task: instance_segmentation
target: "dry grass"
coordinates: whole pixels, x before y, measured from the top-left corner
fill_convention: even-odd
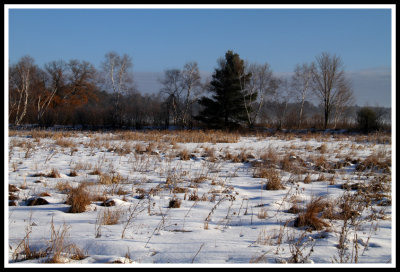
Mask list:
[[[267,190],[278,190],[285,189],[285,186],[283,186],[280,175],[278,170],[271,168],[267,168],[262,165],[260,167],[256,167],[253,174],[253,177],[258,178],[262,178],[267,179],[266,185],[265,188]]]
[[[322,154],[326,153],[328,150],[328,148],[326,144],[324,143],[322,144],[318,147],[315,149],[317,150]]]
[[[261,153],[260,158],[260,159],[266,163],[271,164],[277,164],[277,163],[279,159],[277,155],[277,154],[276,150],[271,147],[268,147],[265,151]]]
[[[61,147],[66,148],[75,148],[77,146],[75,142],[73,140],[69,139],[62,138],[58,138],[55,140],[55,144]]]
[[[69,174],[68,175],[68,176],[73,177],[79,176],[78,175],[78,174],[75,170],[71,169]]]
[[[297,218],[295,219],[294,226],[297,227],[305,227],[309,228],[313,230],[320,230],[324,228],[329,226],[329,224],[322,220],[319,215],[323,210],[325,206],[325,202],[322,197],[318,197],[320,198],[313,198],[307,206],[305,210],[303,212],[299,213]]]
[[[90,204],[91,204],[91,196],[88,189],[88,185],[86,183],[82,183],[76,188],[71,188],[69,192],[68,193],[66,204],[71,205],[70,209],[69,210],[70,213],[81,213],[86,211],[86,207]]]
[[[55,185],[55,189],[56,189],[62,193],[67,193],[71,191],[72,187],[69,182],[65,181],[60,181]]]
[[[307,174],[304,179],[303,182],[306,184],[310,184],[312,182],[311,175],[309,174]]]
[[[46,176],[46,177],[51,178],[60,178],[61,176],[57,169],[53,168],[49,174],[47,175]]]
[[[362,161],[356,166],[356,171],[363,172],[367,170],[376,171],[381,171],[385,173],[391,173],[391,156],[387,153],[383,151],[378,151],[373,153],[366,158]]]
[[[104,174],[100,174],[99,179],[99,183],[105,185],[119,184],[125,179],[118,173],[113,173],[110,175],[106,173],[102,173]]]
[[[114,225],[118,224],[121,217],[123,213],[122,211],[118,209],[106,208],[101,212],[98,218],[99,222],[98,223],[102,225]]]
[[[258,212],[257,214],[257,218],[260,219],[266,219],[268,216],[267,210],[265,208],[261,208]]]
[[[128,131],[116,132],[111,139],[115,140],[136,141],[140,141],[153,142],[158,143],[162,141],[172,143],[234,143],[238,141],[240,137],[240,134],[235,132],[229,132],[209,130],[205,131],[201,130],[197,131],[192,130],[170,131],[157,131],[154,130],[150,131],[146,131],[142,132],[134,131]]]
[[[187,149],[183,149],[179,151],[177,156],[182,160],[190,160],[191,156],[191,154]]]
[[[182,201],[174,196],[169,202],[169,206],[167,207],[172,208],[180,208]]]

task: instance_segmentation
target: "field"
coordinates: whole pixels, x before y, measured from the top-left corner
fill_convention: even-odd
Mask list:
[[[313,266],[328,264],[361,264],[391,266],[396,262],[393,252],[395,243],[394,188],[392,181],[392,143],[390,134],[372,134],[366,135],[318,133],[250,133],[244,134],[213,131],[155,131],[137,132],[127,131],[105,132],[48,131],[44,130],[20,131],[9,130],[8,151],[5,156],[8,163],[8,205],[5,209],[6,249],[5,258],[9,267],[60,264],[72,266],[91,265],[188,265],[281,266],[285,264],[306,263]]]

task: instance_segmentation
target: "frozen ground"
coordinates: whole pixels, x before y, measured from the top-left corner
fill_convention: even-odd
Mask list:
[[[206,133],[200,138],[188,132],[149,133],[119,132],[111,133],[77,132],[13,132],[8,137],[9,152],[5,156],[8,168],[8,200],[5,204],[5,258],[7,267],[47,265],[51,261],[71,266],[117,265],[122,262],[124,266],[178,265],[245,266],[280,266],[291,263],[306,263],[310,265],[353,264],[368,266],[393,266],[395,262],[395,204],[392,162],[392,144],[390,135],[371,136],[316,134],[293,135],[289,134],[237,136]],[[90,203],[83,212],[71,213],[67,199],[72,189],[84,183]],[[43,205],[29,205],[33,197],[48,201]],[[306,218],[306,223],[302,224],[299,218]],[[273,188],[273,181],[280,184]]]

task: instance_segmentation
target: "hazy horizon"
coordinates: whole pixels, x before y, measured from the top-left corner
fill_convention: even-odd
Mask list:
[[[347,77],[350,79],[355,98],[355,104],[359,106],[377,106],[390,108],[392,107],[391,94],[391,69],[386,67],[376,67],[369,69],[365,69],[357,71],[345,71]],[[156,94],[162,86],[158,79],[162,78],[165,72],[139,71],[134,71],[134,81],[138,91],[143,94]],[[289,79],[293,72],[282,73],[274,73],[275,76]],[[206,77],[211,76],[213,72],[204,71],[200,71],[202,79],[204,81]]]

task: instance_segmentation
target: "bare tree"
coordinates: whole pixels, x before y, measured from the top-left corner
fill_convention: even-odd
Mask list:
[[[59,92],[65,85],[65,79],[66,63],[61,60],[59,61],[53,61],[45,64],[45,68],[46,74],[42,76],[44,77],[42,80],[47,81],[47,87],[45,91],[37,95],[37,120],[40,124],[45,113],[48,109],[50,104],[53,100],[57,92]]]
[[[28,102],[30,97],[32,76],[36,67],[33,58],[29,56],[23,56],[18,63],[10,67],[9,72],[9,117],[15,116],[14,121],[14,125],[20,125],[26,114],[28,106]]]
[[[316,66],[313,72],[313,78],[316,85],[315,92],[320,100],[324,110],[324,128],[326,129],[328,126],[332,111],[333,110],[339,95],[345,79],[344,76],[343,64],[341,58],[335,55],[331,56],[329,53],[323,52],[322,54],[316,57]]]
[[[166,99],[168,118],[170,110],[172,110],[172,116],[174,125],[177,125],[178,121],[179,110],[180,104],[180,99],[182,91],[181,78],[181,71],[178,69],[168,69],[164,71],[164,77],[159,81],[163,86],[160,91],[167,96]]]
[[[338,88],[337,96],[336,94],[334,105],[334,130],[336,127],[339,119],[344,118],[346,114],[346,108],[347,110],[350,106],[354,105],[354,97],[350,82],[346,79],[344,79]]]
[[[114,52],[110,52],[105,55],[105,59],[102,65],[102,71],[106,74],[105,79],[106,86],[111,87],[114,99],[113,104],[113,114],[114,126],[118,127],[122,125],[122,114],[121,97],[125,94],[131,89],[133,81],[133,76],[129,69],[133,66],[131,58],[126,54],[120,56]]]
[[[283,79],[281,78],[278,82],[278,88],[273,97],[273,105],[277,122],[277,127],[279,130],[283,128],[285,118],[286,118],[288,106],[290,100],[293,95],[287,79]]]
[[[294,92],[297,96],[300,101],[299,119],[298,124],[299,129],[301,126],[303,114],[304,104],[307,98],[314,87],[313,84],[313,77],[314,63],[310,64],[304,63],[300,65],[297,64],[294,71],[291,82],[291,86]]]
[[[275,77],[274,77],[271,69],[268,63],[260,64],[248,64],[246,61],[245,68],[239,76],[242,92],[244,105],[246,110],[248,126],[253,127],[258,118],[262,108],[268,95],[274,95],[278,87],[279,80]],[[246,81],[246,76],[250,74],[250,79]]]
[[[167,111],[168,113],[171,109],[174,125],[179,125],[183,127],[188,127],[191,116],[191,107],[196,101],[202,90],[199,70],[196,62],[187,62],[184,66],[183,70],[175,69],[169,69],[164,71],[164,77],[159,81],[162,85],[160,92],[166,95]]]
[[[68,72],[67,78],[68,82],[68,87],[62,95],[62,99],[65,100],[73,96],[78,94],[87,93],[88,91],[93,89],[95,84],[94,81],[96,73],[96,70],[93,65],[85,61],[81,61],[73,59],[69,61],[67,65],[69,74]]]
[[[185,64],[183,69],[181,73],[182,79],[182,89],[184,92],[183,107],[180,115],[181,117],[181,122],[184,127],[189,127],[190,118],[192,117],[192,106],[197,100],[202,91],[201,77],[199,71],[197,62],[189,62]]]

